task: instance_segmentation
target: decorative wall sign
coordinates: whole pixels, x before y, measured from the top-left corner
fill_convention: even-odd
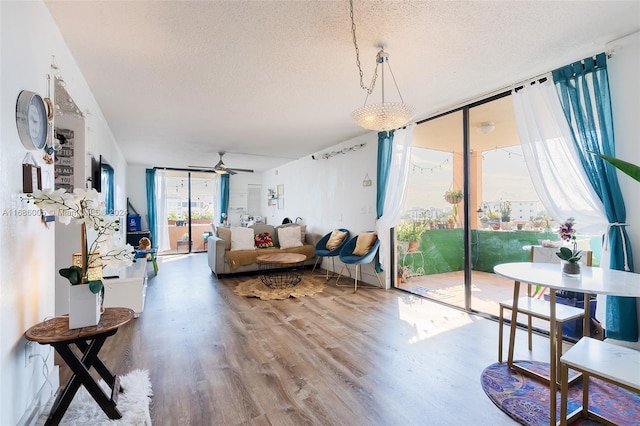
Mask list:
[[[37,189],[42,190],[42,172],[35,159],[31,153],[27,152],[24,157],[22,163],[23,185],[23,193],[27,194],[30,193]]]
[[[74,131],[69,129],[65,129],[55,128],[55,136],[61,147],[55,151],[54,167],[55,185],[55,189],[65,189],[69,192],[73,191],[74,185]]]
[[[42,186],[41,167],[31,164],[22,164],[23,180],[23,193],[32,193],[36,189],[42,190]]]

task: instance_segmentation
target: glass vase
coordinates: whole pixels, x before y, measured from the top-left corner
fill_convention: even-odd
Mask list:
[[[87,264],[83,266],[83,257],[82,253],[72,253],[72,265],[77,266],[86,271],[86,275],[82,277],[83,281],[91,281],[100,280],[103,278],[102,273],[102,264],[99,251],[93,251],[88,254],[87,260]]]
[[[580,265],[579,263],[575,263],[564,261],[562,261],[562,271],[563,275],[568,276],[566,277],[576,278],[580,277]]]

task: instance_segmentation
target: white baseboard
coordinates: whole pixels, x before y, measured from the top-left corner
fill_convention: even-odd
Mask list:
[[[42,413],[52,405],[55,396],[59,387],[59,366],[54,364],[54,367],[38,392],[35,396],[31,405],[27,409],[17,424],[17,426],[30,426],[35,425]]]

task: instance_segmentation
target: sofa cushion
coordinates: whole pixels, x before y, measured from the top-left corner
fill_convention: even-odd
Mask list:
[[[276,231],[283,228],[295,227],[299,227],[301,232],[301,241],[304,245],[306,238],[306,225],[301,225],[293,223],[288,223],[290,224],[283,224],[276,227]]]
[[[218,227],[217,230],[217,236],[223,240],[225,244],[224,247],[225,250],[230,250],[231,248],[231,228],[223,227]]]
[[[356,242],[356,246],[353,251],[353,255],[362,256],[369,252],[369,251],[377,239],[377,232],[363,232],[358,235]]]
[[[301,238],[301,229],[298,225],[293,227],[278,227],[278,237],[280,248],[284,249],[288,248],[299,247],[303,245]]]
[[[255,248],[254,235],[254,230],[250,228],[238,227],[231,227],[231,251],[244,250],[250,250]]]
[[[255,235],[255,246],[258,248],[267,248],[275,246],[271,237],[270,233],[266,232]]]
[[[325,246],[327,250],[333,250],[340,246],[344,240],[347,234],[347,233],[338,229],[334,229],[332,233]]]

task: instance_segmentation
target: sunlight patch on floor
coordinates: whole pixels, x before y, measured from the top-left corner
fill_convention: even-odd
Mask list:
[[[193,254],[186,254],[182,255],[174,255],[166,256],[168,255],[156,257],[159,261],[159,263],[168,263],[178,261],[186,258],[187,257],[191,256]]]
[[[440,304],[428,301],[423,298],[408,294],[398,297],[398,307],[399,319],[406,322],[414,331],[414,335],[407,341],[411,344],[414,344],[434,336],[468,325],[472,323],[471,314],[447,307]]]

